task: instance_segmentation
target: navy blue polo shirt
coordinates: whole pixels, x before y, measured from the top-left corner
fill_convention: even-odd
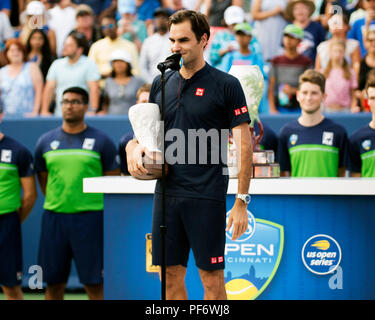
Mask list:
[[[177,70],[166,72],[165,113],[166,147],[166,161],[169,166],[169,173],[166,180],[166,195],[200,198],[225,201],[228,183],[228,177],[226,173],[226,157],[228,141],[228,130],[250,120],[246,105],[246,100],[239,80],[231,75],[218,70],[206,63],[204,67],[197,72],[189,79],[184,79]],[[151,89],[149,102],[157,103],[161,109],[161,80],[159,76],[154,79]],[[161,193],[161,184],[158,180],[155,192]]]

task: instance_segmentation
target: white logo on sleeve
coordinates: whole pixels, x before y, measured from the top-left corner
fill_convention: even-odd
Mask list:
[[[12,150],[3,149],[1,153],[1,160],[2,162],[11,163],[12,157]]]
[[[334,133],[332,132],[325,132],[324,130],[322,140],[322,144],[331,146],[333,145]]]
[[[83,149],[92,150],[93,150],[95,143],[95,139],[91,138],[85,138],[85,139],[82,146]]]

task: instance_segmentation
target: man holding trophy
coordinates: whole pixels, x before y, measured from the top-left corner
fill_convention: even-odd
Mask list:
[[[211,34],[206,16],[194,11],[182,10],[172,15],[169,20],[171,51],[182,55],[183,65],[179,71],[170,71],[166,72],[165,97],[165,116],[164,129],[166,133],[165,149],[174,148],[174,152],[170,153],[166,152],[166,161],[168,169],[165,182],[166,208],[166,299],[188,299],[184,283],[189,252],[192,249],[205,292],[205,299],[226,299],[224,276],[225,229],[233,228],[233,239],[239,238],[248,228],[247,206],[250,201],[248,193],[251,173],[252,145],[248,126],[250,119],[246,104],[246,100],[240,82],[233,76],[213,68],[204,61],[203,51]],[[214,153],[225,154],[230,129],[237,147],[238,171],[238,192],[226,226],[226,196],[228,181],[225,160],[215,161]],[[126,146],[128,169],[131,174],[136,177],[147,175],[148,171],[145,167],[144,156],[155,157],[155,150],[150,150],[137,139],[137,132],[132,121],[135,137]],[[161,198],[162,189],[159,179],[155,191],[152,229],[153,265],[161,265],[160,223],[162,213]],[[160,108],[162,99],[161,84],[161,76],[154,79],[151,89],[149,102],[151,106],[150,112],[155,114],[155,104]],[[195,140],[206,139],[205,149],[200,147]],[[179,139],[178,135],[170,138],[172,132],[181,133],[185,139]],[[196,133],[194,142],[190,139],[192,131]],[[224,131],[229,132],[225,137],[220,133]],[[147,112],[145,108],[138,114]],[[213,136],[219,137],[219,142]],[[157,130],[152,127],[151,132]],[[173,162],[171,158],[179,160]]]

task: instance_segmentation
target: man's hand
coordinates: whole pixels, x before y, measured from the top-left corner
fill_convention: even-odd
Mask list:
[[[147,174],[148,172],[144,167],[142,158],[146,151],[146,148],[138,143],[136,140],[132,140],[127,143],[125,150],[127,157],[127,164],[129,173],[133,176],[142,175]]]
[[[230,213],[227,226],[226,231],[229,231],[233,224],[232,240],[237,240],[243,234],[246,232],[248,225],[247,206],[242,200],[238,199],[236,199],[236,201]]]

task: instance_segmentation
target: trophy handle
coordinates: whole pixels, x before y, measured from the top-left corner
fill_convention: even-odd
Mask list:
[[[257,121],[259,128],[259,133],[256,137],[255,134],[254,126],[250,127],[249,128],[251,135],[253,146],[253,151],[259,151],[261,150],[260,146],[260,142],[263,136],[264,129],[261,121],[259,120]]]

